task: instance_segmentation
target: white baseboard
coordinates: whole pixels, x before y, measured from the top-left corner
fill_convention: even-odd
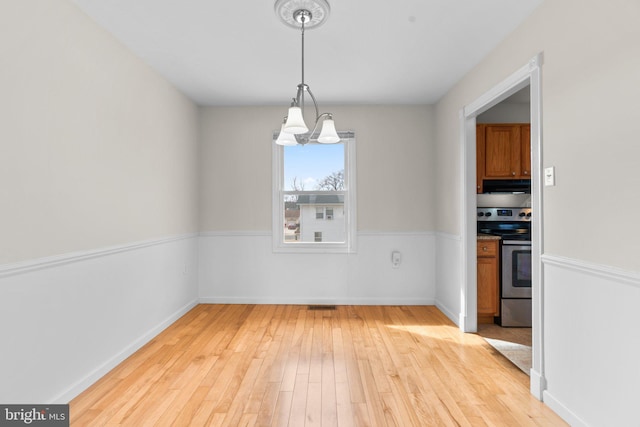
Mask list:
[[[575,414],[566,407],[558,400],[553,397],[549,392],[545,390],[543,394],[543,399],[544,403],[548,406],[565,421],[572,427],[588,427],[588,424],[586,423]]]
[[[455,324],[459,327],[460,327],[460,318],[448,307],[440,301],[436,299],[435,304],[436,307]]]
[[[407,305],[426,306],[437,305],[433,299],[416,298],[406,299],[401,298],[397,299],[389,298],[301,298],[275,298],[235,297],[199,297],[199,303],[204,304],[277,304],[300,305],[373,305]]]
[[[543,394],[546,389],[546,381],[543,375],[537,371],[532,368],[530,371],[530,393],[534,396],[539,400],[543,401]]]
[[[196,299],[185,305],[165,319],[165,320],[141,336],[113,357],[90,373],[84,378],[77,382],[50,401],[55,404],[66,404],[85,390],[103,376],[113,369],[119,364],[138,350],[197,305],[199,301]]]

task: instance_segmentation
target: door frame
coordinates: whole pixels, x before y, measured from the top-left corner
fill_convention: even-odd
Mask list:
[[[462,221],[462,277],[460,327],[464,332],[477,332],[477,280],[476,241],[477,237],[476,218],[476,117],[525,87],[530,86],[531,128],[531,142],[532,218],[532,367],[530,373],[530,392],[541,401],[546,385],[544,374],[544,355],[543,300],[544,296],[542,255],[543,251],[542,162],[541,68],[543,61],[543,54],[539,53],[518,70],[474,101],[464,107],[460,112],[460,130],[462,149],[462,206],[463,210]]]

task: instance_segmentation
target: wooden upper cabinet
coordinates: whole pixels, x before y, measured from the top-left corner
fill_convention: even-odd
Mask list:
[[[485,178],[506,178],[515,177],[520,175],[520,131],[519,127],[510,125],[487,125],[485,132]]]
[[[521,131],[520,146],[521,144],[520,157],[522,177],[530,179],[531,177],[531,154],[530,131],[530,124],[526,124],[521,126]]]
[[[477,187],[478,193],[482,193],[482,180],[487,179],[530,179],[531,172],[530,159],[530,124],[478,124],[476,132],[477,148],[476,152],[477,158]]]

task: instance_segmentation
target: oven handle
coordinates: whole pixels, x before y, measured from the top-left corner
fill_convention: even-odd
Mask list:
[[[502,243],[503,245],[507,245],[526,246],[530,246],[532,245],[531,241],[508,240],[507,240],[503,240]]]

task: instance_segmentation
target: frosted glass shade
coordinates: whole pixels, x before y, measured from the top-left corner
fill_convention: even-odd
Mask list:
[[[297,145],[297,142],[295,138],[294,134],[285,132],[284,129],[285,124],[282,124],[281,129],[281,130],[278,137],[275,142],[279,145],[288,146],[293,146]]]
[[[293,106],[289,108],[288,116],[286,122],[284,126],[284,130],[286,133],[295,134],[307,133],[309,129],[306,125],[303,118],[301,108]]]
[[[322,127],[321,132],[318,138],[318,142],[323,143],[336,143],[340,141],[340,139],[335,128],[334,120],[330,119],[324,119]]]

